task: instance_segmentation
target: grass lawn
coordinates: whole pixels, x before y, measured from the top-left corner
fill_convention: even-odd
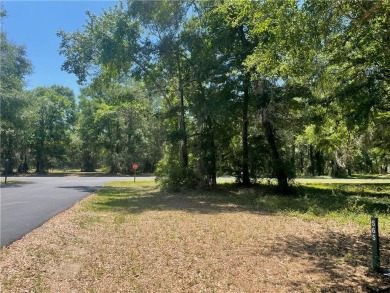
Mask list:
[[[369,225],[370,218],[374,215],[379,218],[382,247],[382,264],[390,267],[390,184],[370,184],[308,183],[297,185],[292,196],[278,196],[273,185],[260,185],[245,189],[241,189],[230,183],[221,184],[218,190],[209,192],[189,191],[178,193],[161,192],[152,181],[130,181],[110,183],[71,209],[57,216],[22,239],[1,250],[0,259],[2,292],[365,292],[363,287],[368,284],[375,287],[390,286],[389,282],[370,272],[371,259]]]

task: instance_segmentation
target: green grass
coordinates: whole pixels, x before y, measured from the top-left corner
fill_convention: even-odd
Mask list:
[[[294,193],[290,195],[279,195],[275,186],[265,184],[243,189],[232,183],[219,184],[217,191],[204,191],[190,190],[179,193],[161,192],[153,181],[140,181],[134,182],[130,181],[113,182],[98,191],[96,196],[85,203],[85,208],[97,211],[106,211],[122,213],[126,215],[152,210],[170,210],[183,209],[189,212],[212,213],[225,212],[241,210],[299,217],[310,220],[320,221],[325,220],[333,220],[340,223],[350,222],[367,230],[372,216],[378,217],[381,231],[390,234],[390,184],[376,183],[349,184],[323,183],[307,183],[294,186]],[[118,216],[117,222],[125,221],[122,216]],[[183,204],[184,200],[192,205]]]
[[[107,184],[102,188],[97,191],[97,195],[90,200],[84,203],[84,207],[91,210],[98,211],[130,212],[131,210],[139,208],[134,204],[134,200],[138,199],[149,192],[151,192],[157,188],[155,181],[145,181],[139,180],[134,183],[132,179],[127,181],[120,181],[112,182]]]
[[[390,174],[354,174],[353,173],[352,178],[365,179],[390,179]]]
[[[352,222],[363,227],[368,227],[371,217],[375,216],[379,218],[382,231],[390,232],[390,184],[345,184],[307,183],[296,186],[292,196],[281,196],[271,192],[259,197],[256,202],[258,206],[263,208],[269,212],[297,216],[309,219],[331,219],[341,223]]]
[[[23,184],[29,184],[29,182],[22,181],[16,180],[7,180],[7,181],[6,185],[4,180],[1,180],[0,182],[0,186],[1,188],[5,187],[16,186]]]
[[[352,176],[345,177],[339,178],[335,178],[328,175],[318,176],[308,176],[310,175],[304,176],[302,176],[297,180],[302,179],[346,179],[390,179],[390,174],[352,174]]]

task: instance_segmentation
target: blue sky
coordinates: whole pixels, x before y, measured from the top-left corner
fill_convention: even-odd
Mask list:
[[[74,90],[75,94],[79,95],[79,87],[77,83],[77,79],[75,75],[61,71],[61,66],[64,60],[63,56],[58,54],[60,39],[56,35],[57,30],[63,30],[68,33],[81,30],[86,21],[87,17],[84,11],[89,10],[96,14],[101,14],[102,10],[114,5],[115,1],[93,1],[89,0],[83,1],[33,1],[1,0],[2,4],[8,15],[2,20],[2,30],[6,32],[9,41],[17,45],[25,45],[28,59],[30,60],[33,66],[33,73],[26,78],[28,90],[40,86],[50,86],[55,84],[66,86]]]

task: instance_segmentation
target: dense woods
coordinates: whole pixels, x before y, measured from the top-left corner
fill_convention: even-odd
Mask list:
[[[75,97],[70,89],[57,85],[47,88],[41,87],[28,91],[24,89],[24,79],[31,71],[31,65],[23,47],[8,42],[6,32],[1,32],[1,160],[3,170],[8,159],[8,172],[30,172],[45,173],[51,168],[77,168],[88,173],[102,167],[106,172],[130,174],[132,162],[137,162],[143,172],[154,172],[163,188],[178,188],[182,186],[215,188],[218,175],[234,175],[241,184],[248,185],[260,178],[276,178],[281,189],[287,192],[290,179],[297,176],[312,175],[350,176],[357,173],[389,173],[390,158],[390,1],[371,1],[265,0],[259,1],[223,0],[215,1],[125,1],[115,4],[101,15],[88,14],[88,20],[80,31],[68,33],[59,30],[60,52],[66,59],[62,69],[76,75],[82,88],[80,97]]]

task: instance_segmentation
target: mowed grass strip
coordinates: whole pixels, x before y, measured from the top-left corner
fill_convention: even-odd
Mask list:
[[[369,227],[364,231],[361,221],[353,218],[340,220],[346,212],[369,218],[374,210],[380,218],[382,237],[383,263],[390,257],[386,251],[390,251],[390,234],[383,222],[388,221],[388,215],[382,205],[388,204],[388,188],[384,186],[362,186],[345,188],[341,186],[298,186],[294,195],[286,197],[277,196],[272,186],[257,186],[247,189],[241,189],[231,184],[221,185],[218,190],[209,192],[189,191],[178,193],[161,192],[152,181],[127,181],[111,183],[73,208],[57,216],[19,241],[1,251],[1,292],[364,292],[363,285],[387,285],[385,280],[370,272],[370,242]],[[370,200],[363,209],[359,200]],[[358,197],[357,209],[351,206]]]

